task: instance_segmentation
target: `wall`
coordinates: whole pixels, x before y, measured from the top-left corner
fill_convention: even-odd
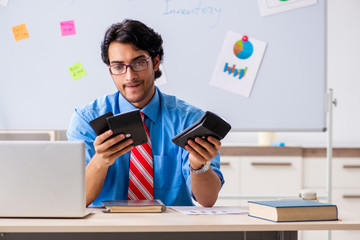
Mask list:
[[[333,116],[334,120],[333,129],[333,140],[335,146],[345,146],[360,147],[360,95],[357,90],[360,89],[360,79],[357,72],[359,68],[360,43],[360,30],[356,25],[360,20],[360,0],[328,0],[328,86],[334,90],[334,95],[338,101],[338,106],[334,109]],[[284,142],[288,145],[317,146],[326,146],[326,133],[277,133],[277,141]],[[223,141],[224,145],[257,145],[257,133],[243,133],[230,133]]]
[[[328,69],[327,73],[328,77],[328,87],[333,89],[334,97],[338,100],[338,104],[333,111],[333,140],[334,146],[345,146],[360,147],[360,78],[358,72],[360,68],[360,29],[358,25],[360,22],[360,0],[328,0]],[[277,133],[277,141],[284,142],[288,145],[315,146],[326,146],[326,133]],[[238,145],[257,144],[257,133],[232,133],[226,137],[222,144],[229,145]]]
[[[99,47],[105,29],[111,24],[125,18],[134,18],[145,22],[161,34],[164,40],[164,60],[163,64],[168,83],[159,87],[162,91],[176,96],[205,110],[213,111],[229,121],[233,130],[244,131],[321,131],[325,126],[325,110],[324,97],[326,90],[326,84],[324,80],[324,24],[324,0],[319,0],[316,5],[265,17],[260,17],[258,3],[252,0],[241,1],[229,0],[220,1],[208,0],[159,0],[153,1],[141,0],[125,1],[109,0],[104,4],[100,4],[96,1],[41,0],[23,1],[10,1],[8,7],[0,7],[0,32],[4,33],[0,50],[0,129],[28,129],[33,130],[66,129],[74,108],[89,102],[95,98],[116,91],[107,68],[100,60]],[[224,52],[226,56],[216,64],[227,30],[234,31],[249,36],[249,44],[254,44],[254,51],[251,57],[245,61],[238,59],[233,53],[232,45],[242,37],[234,36]],[[256,81],[250,99],[209,85],[214,70],[217,74],[216,78],[221,82],[220,86],[228,85],[243,88],[250,86],[252,77],[256,74]],[[22,23],[26,24],[30,38],[15,42],[9,27]],[[61,37],[60,30],[60,21],[75,20],[76,35]],[[248,69],[242,79],[237,79],[223,71],[225,63]],[[87,74],[74,82],[67,69],[79,61]],[[262,51],[255,39],[265,41],[267,45],[261,67],[257,73],[255,64]],[[207,7],[201,11],[171,11],[175,9],[197,9]],[[301,93],[306,92],[306,97]]]

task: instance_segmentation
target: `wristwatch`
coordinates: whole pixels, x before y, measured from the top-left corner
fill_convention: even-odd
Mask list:
[[[192,168],[190,164],[189,164],[191,172],[194,173],[202,173],[208,171],[210,167],[211,161],[206,162],[205,165],[204,163],[200,169],[196,169],[196,170]]]

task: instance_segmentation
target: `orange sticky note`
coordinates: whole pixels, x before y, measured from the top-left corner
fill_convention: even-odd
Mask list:
[[[12,31],[16,41],[22,40],[28,38],[29,38],[29,34],[28,32],[25,24],[22,24],[12,27]]]

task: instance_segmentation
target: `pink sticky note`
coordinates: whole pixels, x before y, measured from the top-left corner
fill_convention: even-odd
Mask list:
[[[63,36],[75,35],[76,33],[75,29],[75,25],[74,20],[68,20],[70,21],[66,21],[60,22],[61,30],[62,37]]]

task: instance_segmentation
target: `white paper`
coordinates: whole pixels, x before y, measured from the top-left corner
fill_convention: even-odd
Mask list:
[[[234,214],[248,214],[249,210],[245,207],[230,207],[224,206],[212,207],[208,208],[197,206],[172,206],[170,208],[181,213],[189,215],[213,215]]]
[[[279,0],[258,0],[258,2],[260,13],[261,16],[265,16],[279,13],[304,7],[312,5],[317,4],[317,0],[287,0],[283,1]]]
[[[3,6],[7,6],[8,4],[8,0],[0,0],[0,5]]]
[[[225,39],[211,80],[210,85],[235,93],[246,97],[250,96],[258,71],[266,48],[266,42],[255,39],[250,36],[241,35],[241,34],[230,31],[228,31]],[[247,40],[243,39],[247,36]]]
[[[159,67],[162,73],[161,77],[157,79],[156,79],[155,83],[158,87],[159,86],[167,84],[167,80],[164,68],[162,64],[160,64],[160,67]]]

